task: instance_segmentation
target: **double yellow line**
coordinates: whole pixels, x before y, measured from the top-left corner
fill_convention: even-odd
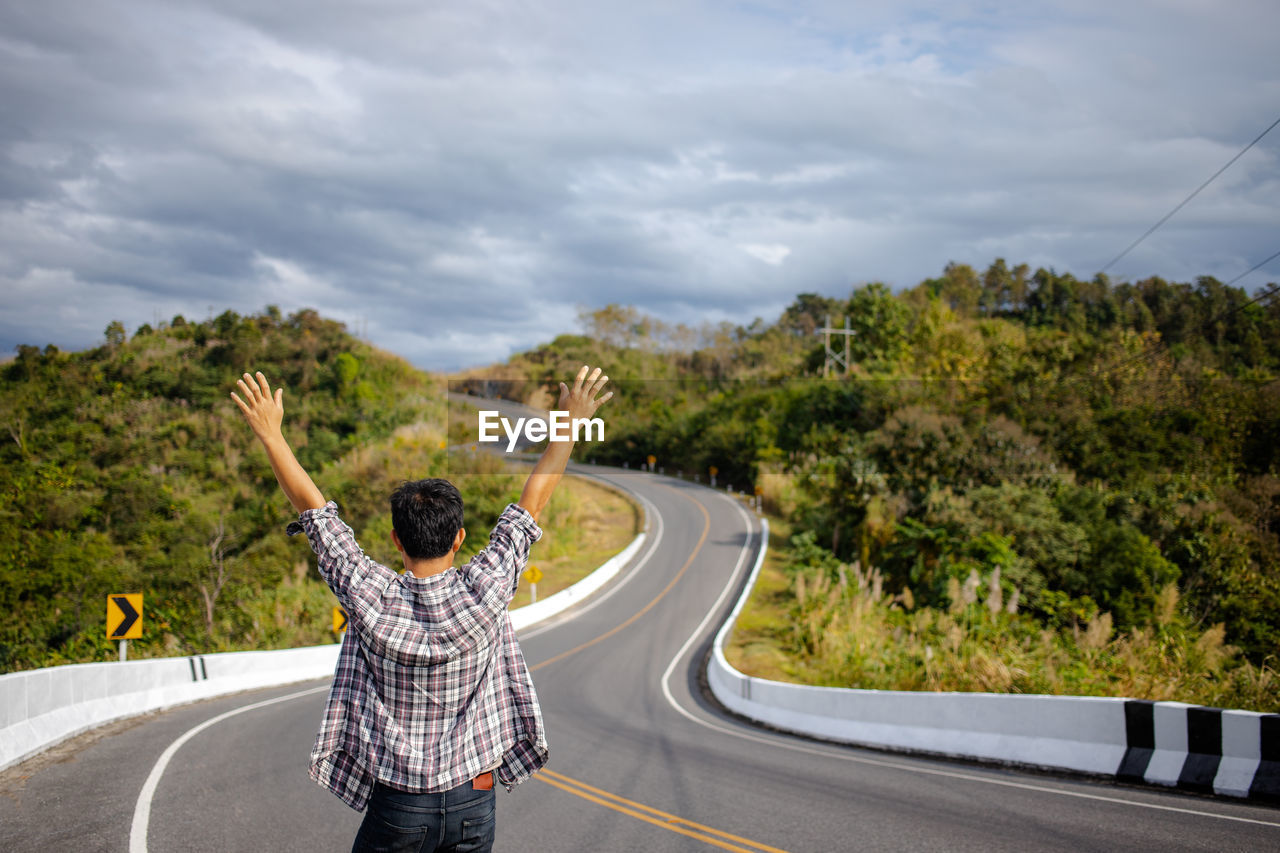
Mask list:
[[[683,566],[661,591],[641,609],[626,620],[608,631],[597,636],[592,639],[553,657],[530,667],[530,671],[535,671],[573,655],[620,632],[641,618],[664,598],[687,571],[707,539],[710,529],[709,513],[701,503],[687,496],[683,495],[697,506],[704,518],[704,530]]]
[[[723,849],[743,853],[787,853],[782,850],[700,824],[624,798],[555,772],[543,768],[533,778],[569,793],[618,812]],[[691,501],[703,515],[704,527],[698,540],[682,567],[653,599],[624,622],[584,643],[531,667],[536,670],[564,659],[618,633],[641,618],[666,596],[687,571],[705,543],[710,531],[710,516],[704,505],[687,495],[681,495]]]
[[[723,849],[743,853],[787,853],[782,850],[694,822],[630,800],[544,768],[532,777],[561,790],[635,818]]]

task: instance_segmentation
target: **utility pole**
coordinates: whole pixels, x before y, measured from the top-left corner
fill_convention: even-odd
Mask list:
[[[824,335],[825,357],[823,377],[828,378],[837,365],[841,366],[845,375],[851,371],[851,338],[855,334],[850,325],[850,317],[846,315],[843,329],[832,328],[831,315],[827,315],[825,326],[816,332]],[[844,351],[842,355],[832,347],[832,335],[844,335]]]

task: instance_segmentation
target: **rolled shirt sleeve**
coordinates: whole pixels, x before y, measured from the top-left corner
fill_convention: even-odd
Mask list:
[[[288,535],[304,533],[317,557],[319,572],[351,619],[359,623],[370,621],[380,612],[383,595],[387,588],[399,576],[393,570],[368,557],[357,543],[352,529],[340,518],[337,504],[330,500],[323,508],[304,510],[297,520],[287,526]]]
[[[476,590],[486,607],[496,611],[505,610],[516,593],[521,572],[527,567],[531,545],[542,537],[542,530],[526,509],[513,502],[504,509],[490,535],[489,543],[459,570],[465,584]]]

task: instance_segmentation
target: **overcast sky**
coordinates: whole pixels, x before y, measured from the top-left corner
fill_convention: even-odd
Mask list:
[[[773,320],[799,291],[846,296],[855,284],[880,280],[899,290],[938,275],[951,259],[984,268],[997,257],[1089,277],[1280,116],[1279,5],[1273,0],[1065,0],[1061,2],[606,2],[271,0],[0,1],[0,353],[23,343],[78,349],[99,343],[110,319],[135,327],[172,317],[312,307],[423,368],[446,369],[491,362],[577,327],[578,308],[628,302],[671,322]],[[1110,272],[1116,278],[1231,279],[1280,248],[1280,127]],[[1280,278],[1280,259],[1239,283],[1251,291]]]

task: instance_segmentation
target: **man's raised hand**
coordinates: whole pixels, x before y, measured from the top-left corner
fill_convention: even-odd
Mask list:
[[[570,419],[591,418],[599,407],[613,396],[613,392],[609,391],[602,396],[596,397],[608,382],[608,375],[602,375],[602,369],[598,367],[593,370],[585,364],[577,374],[571,388],[561,381],[558,409],[569,412]]]
[[[260,371],[254,377],[247,373],[236,382],[244,398],[232,391],[231,396],[244,415],[255,435],[264,442],[269,438],[280,434],[283,417],[283,389],[278,387],[273,394],[267,379]]]
[[[283,416],[283,389],[272,390],[265,376],[259,371],[254,377],[247,373],[236,383],[243,397],[231,391],[231,396],[244,415],[253,432],[262,444],[281,489],[297,511],[323,508],[326,503],[322,494],[298,462],[281,431]]]
[[[537,520],[564,472],[569,460],[573,444],[571,441],[550,441],[526,482],[518,503]],[[577,374],[571,387],[561,382],[558,411],[567,411],[571,419],[590,419],[601,405],[613,396],[612,390],[598,397],[608,380],[601,369],[583,366]]]

